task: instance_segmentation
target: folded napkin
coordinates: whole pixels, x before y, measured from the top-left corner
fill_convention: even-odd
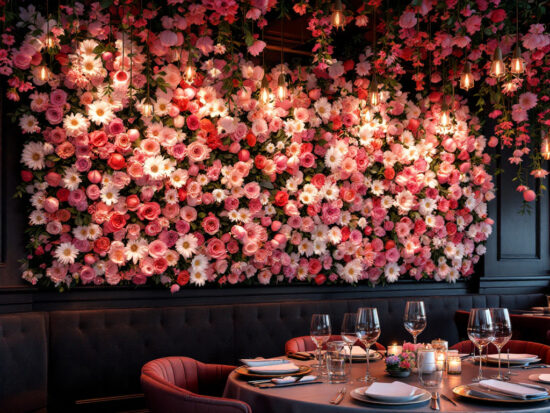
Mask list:
[[[363,348],[359,346],[354,346],[352,347],[352,351],[351,353],[352,357],[365,357],[366,355],[366,350]],[[343,350],[346,356],[350,354],[349,347],[345,346]],[[374,350],[370,349],[368,354],[372,357],[377,352]]]
[[[248,367],[248,371],[252,373],[268,374],[270,373],[277,374],[281,374],[298,372],[300,368],[292,363],[288,362],[286,363],[272,365],[262,366]]]
[[[532,354],[526,354],[510,353],[509,356],[509,360],[515,362],[520,362],[524,361],[527,362],[531,360],[533,360],[537,358],[537,356]],[[494,360],[498,361],[498,354],[489,354],[488,357],[489,360]],[[506,361],[508,358],[508,354],[501,354],[501,360],[502,360]]]
[[[395,381],[391,383],[386,383],[376,382],[370,385],[365,392],[365,396],[366,395],[373,398],[382,399],[391,399],[412,398],[418,392],[416,391],[422,392],[422,390],[414,386],[399,381]]]
[[[310,375],[306,375],[301,378],[298,379],[298,378],[294,376],[290,376],[279,378],[273,378],[270,380],[274,383],[279,384],[284,384],[296,382],[306,382],[313,381],[317,379],[317,376]]]
[[[512,397],[526,400],[540,398],[548,396],[548,392],[528,387],[513,383],[500,381],[498,380],[490,379],[488,380],[483,380],[479,382],[479,385],[484,388],[506,394]]]
[[[252,367],[269,366],[281,364],[290,363],[288,360],[279,358],[277,359],[266,359],[259,357],[260,358],[250,359],[240,359],[240,361],[248,367]]]

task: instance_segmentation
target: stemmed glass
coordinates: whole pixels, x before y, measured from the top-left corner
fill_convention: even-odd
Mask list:
[[[313,314],[310,327],[310,336],[317,348],[317,356],[316,354],[317,363],[312,366],[321,370],[323,366],[321,359],[321,349],[324,344],[330,339],[331,333],[331,327],[330,318],[328,314]]]
[[[480,362],[479,367],[479,376],[473,379],[474,383],[483,380],[482,368],[483,348],[493,341],[495,332],[490,309],[486,308],[479,308],[477,309],[471,309],[469,317],[467,331],[469,338],[478,349],[480,354],[479,358]]]
[[[341,328],[341,336],[347,345],[349,349],[349,353],[350,377],[349,383],[353,382],[351,374],[352,370],[352,354],[353,346],[357,340],[357,337],[355,332],[357,319],[357,313],[345,313],[344,316]]]
[[[407,301],[404,314],[404,326],[407,331],[413,336],[413,341],[415,345],[417,342],[417,336],[425,329],[427,325],[427,321],[425,309],[423,301]]]
[[[369,359],[370,347],[376,342],[380,335],[380,325],[377,310],[376,308],[370,308],[366,307],[364,308],[360,308],[357,315],[356,326],[356,334],[360,341],[365,345],[366,353],[366,372],[365,377],[359,380],[367,383],[371,383],[375,381],[374,377],[370,376],[369,367]]]
[[[512,337],[512,329],[508,309],[504,308],[491,308],[491,315],[493,320],[494,330],[494,339],[492,342],[498,350],[498,375],[492,377],[500,380],[507,381],[509,378],[501,374],[501,350]]]

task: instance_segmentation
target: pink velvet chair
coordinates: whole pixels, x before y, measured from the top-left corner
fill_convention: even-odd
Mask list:
[[[316,350],[317,348],[310,336],[302,336],[293,338],[287,341],[285,345],[285,353],[304,352],[311,352]],[[385,347],[379,343],[375,343],[372,347],[373,350],[384,351]],[[330,341],[337,341],[342,340],[341,335],[331,335],[329,342]],[[364,348],[364,347],[358,340],[356,344]]]
[[[509,348],[511,353],[531,354],[536,355],[541,358],[542,363],[550,363],[550,346],[543,344],[533,342],[517,340],[511,340],[504,346],[503,351],[504,355]],[[457,350],[461,353],[471,354],[474,350],[474,344],[470,341],[462,341],[450,347],[450,349]],[[497,353],[497,348],[493,345],[489,345],[489,353],[492,354]],[[484,354],[486,350],[484,347]]]
[[[228,375],[234,368],[233,366],[209,364],[205,364],[190,358],[182,357],[169,357],[153,360],[143,366],[141,374],[141,383],[148,406],[153,413],[252,413],[250,406],[242,401],[220,397],[223,392]]]

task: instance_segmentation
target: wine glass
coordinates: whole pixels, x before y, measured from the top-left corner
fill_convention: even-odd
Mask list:
[[[498,350],[498,375],[492,377],[502,381],[510,380],[501,374],[501,350],[512,337],[512,329],[508,309],[504,308],[491,308],[491,315],[493,320],[494,330],[494,338],[492,342]]]
[[[350,383],[352,382],[351,371],[352,373],[352,352],[353,346],[357,340],[357,337],[355,331],[356,327],[357,315],[356,313],[345,313],[344,316],[341,328],[341,336],[347,345],[349,349]]]
[[[365,377],[359,380],[367,383],[371,383],[375,381],[374,377],[370,376],[369,367],[369,357],[370,347],[376,342],[380,335],[380,325],[377,310],[376,308],[370,308],[366,307],[364,308],[360,308],[357,315],[356,326],[356,334],[360,341],[365,345],[366,353],[366,372]]]
[[[328,314],[313,314],[310,327],[310,336],[312,340],[315,344],[317,348],[317,353],[316,355],[317,363],[312,366],[322,370],[323,364],[321,361],[321,349],[324,344],[330,339],[331,333],[331,327],[330,318]]]
[[[407,301],[404,314],[404,325],[406,330],[413,336],[413,341],[415,345],[417,342],[417,337],[426,327],[427,321],[424,303],[423,301]]]
[[[490,309],[486,308],[477,308],[470,311],[467,330],[468,337],[479,350],[480,355],[479,358],[480,363],[479,366],[479,376],[473,379],[474,383],[485,379],[482,374],[482,368],[483,348],[492,342],[494,338],[494,327]]]

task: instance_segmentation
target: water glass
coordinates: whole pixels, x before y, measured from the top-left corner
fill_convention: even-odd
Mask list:
[[[345,341],[332,341],[327,344],[326,361],[327,366],[328,378],[330,383],[344,383],[347,381],[346,368],[346,359],[344,349],[345,345]]]
[[[417,367],[420,381],[425,388],[430,389],[439,388],[442,382],[443,372],[445,368],[444,364],[437,363],[436,356],[436,351],[432,349],[419,349],[417,355]]]
[[[324,344],[329,341],[331,334],[331,327],[330,318],[328,314],[313,314],[310,327],[310,336],[312,340],[315,344],[317,348],[316,359],[317,357],[317,363],[312,366],[322,371],[323,365],[321,358],[321,349]]]
[[[407,331],[413,336],[413,341],[415,345],[417,342],[417,336],[425,329],[427,325],[427,321],[424,303],[423,301],[407,301],[404,314],[404,326]]]
[[[351,371],[352,373],[352,361],[353,363],[352,354],[353,346],[357,340],[357,337],[355,331],[357,317],[357,313],[345,313],[342,323],[341,330],[341,336],[344,341],[349,349],[349,376],[350,374],[349,382],[352,383]]]

